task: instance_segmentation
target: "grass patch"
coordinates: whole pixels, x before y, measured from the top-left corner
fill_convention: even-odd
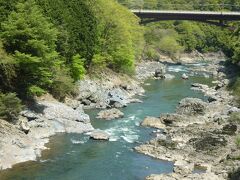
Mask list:
[[[230,123],[231,122],[240,123],[240,112],[235,112],[231,113],[230,117],[229,118]]]

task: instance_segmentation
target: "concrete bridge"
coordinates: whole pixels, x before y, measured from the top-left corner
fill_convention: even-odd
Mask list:
[[[213,24],[219,26],[227,26],[223,23],[226,21],[240,21],[240,12],[227,12],[207,11],[191,11],[171,10],[130,10],[137,16],[142,19],[142,23],[144,24],[152,22],[167,20],[187,20],[198,21]]]

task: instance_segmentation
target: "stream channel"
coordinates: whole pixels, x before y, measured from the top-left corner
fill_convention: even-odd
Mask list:
[[[107,121],[95,119],[96,115],[100,110],[89,110],[85,111],[90,115],[92,125],[96,128],[104,130],[112,136],[108,142],[91,140],[88,136],[76,134],[60,134],[55,136],[50,139],[50,143],[46,146],[51,149],[43,151],[42,156],[35,162],[26,162],[15,166],[11,169],[0,172],[0,180],[143,180],[147,175],[154,174],[169,173],[173,171],[173,163],[165,161],[158,160],[138,153],[133,150],[134,147],[149,140],[154,137],[153,133],[154,129],[139,126],[140,122],[147,116],[154,116],[158,117],[161,113],[169,113],[174,112],[177,105],[180,100],[186,97],[195,97],[204,99],[202,94],[190,89],[192,83],[199,83],[210,84],[213,78],[208,78],[201,75],[190,76],[189,80],[181,80],[182,73],[190,73],[191,66],[204,65],[202,64],[195,64],[187,66],[173,65],[168,67],[168,73],[177,76],[171,80],[147,80],[143,86],[146,91],[145,96],[139,98],[144,102],[140,104],[130,104],[128,107],[121,109],[125,115],[122,119]]]

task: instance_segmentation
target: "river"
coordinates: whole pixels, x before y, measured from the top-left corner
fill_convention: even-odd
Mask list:
[[[49,145],[48,143],[49,150],[43,151],[42,156],[35,162],[29,162],[20,164],[11,169],[0,172],[0,180],[141,180],[151,174],[169,173],[173,171],[173,163],[154,159],[144,155],[134,152],[133,147],[145,142],[153,137],[153,129],[139,126],[140,122],[147,116],[158,116],[162,113],[170,112],[174,112],[176,106],[181,99],[187,97],[193,97],[204,98],[202,94],[191,90],[190,89],[192,83],[202,83],[209,84],[213,79],[198,75],[193,76],[186,80],[181,80],[181,73],[190,71],[187,66],[179,66],[176,65],[168,67],[169,72],[177,77],[172,80],[147,80],[144,86],[146,93],[144,97],[139,97],[144,102],[140,104],[131,104],[122,110],[126,116],[122,119],[109,121],[97,120],[95,117],[99,110],[88,110],[87,113],[91,116],[91,121],[94,127],[104,130],[109,133],[111,137],[109,142],[105,142],[90,140],[87,135],[71,134],[60,134],[51,138]]]

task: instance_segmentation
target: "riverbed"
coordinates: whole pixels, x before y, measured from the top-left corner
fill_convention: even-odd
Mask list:
[[[145,142],[153,137],[153,133],[154,129],[141,127],[140,122],[147,116],[159,116],[160,113],[173,112],[180,100],[186,97],[196,97],[204,99],[202,94],[190,89],[192,83],[200,83],[209,84],[213,79],[203,75],[198,75],[190,76],[188,80],[181,80],[181,73],[189,73],[189,68],[186,66],[178,66],[174,65],[168,67],[168,72],[176,76],[173,80],[155,80],[151,79],[146,81],[144,87],[146,91],[145,96],[139,98],[144,102],[139,104],[131,104],[127,107],[120,110],[125,114],[124,118],[110,121],[99,120],[95,118],[99,110],[91,110],[85,111],[90,115],[92,124],[94,128],[103,130],[111,135],[110,141],[106,142],[90,140],[87,135],[71,134],[62,134],[52,137],[48,146],[49,149],[44,151],[41,158],[34,162],[23,163],[15,166],[11,169],[0,172],[0,180],[50,180],[77,180],[81,179],[86,180],[140,180],[151,174],[155,174],[168,173],[173,171],[173,163],[165,161],[157,160],[133,151],[133,147]],[[199,64],[195,64],[191,66],[199,66]]]

